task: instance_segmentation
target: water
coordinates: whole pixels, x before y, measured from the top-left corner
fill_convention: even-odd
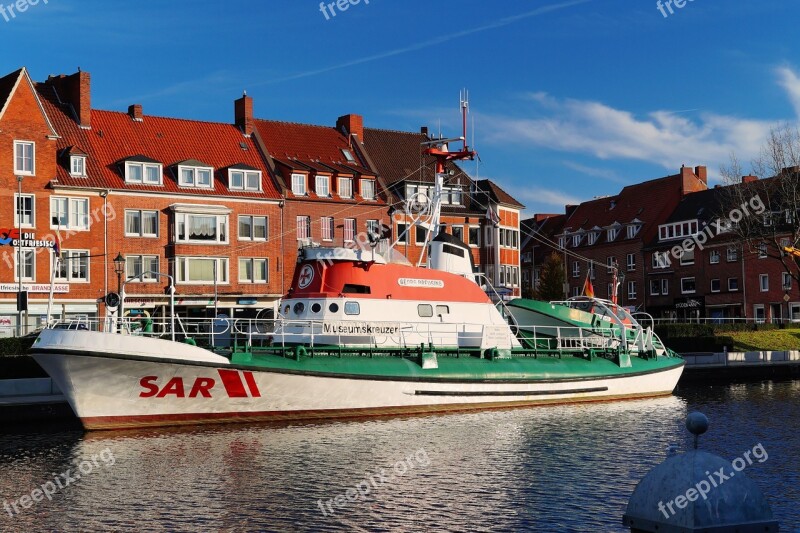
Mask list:
[[[766,493],[783,531],[800,531],[800,382],[683,388],[674,397],[652,400],[384,420],[304,425],[226,427],[83,434],[78,431],[0,435],[0,503],[13,501],[52,481],[51,500],[31,501],[12,518],[0,508],[0,531],[108,531],[121,530],[218,531],[561,531],[604,532],[623,531],[620,520],[632,490],[647,471],[663,460],[669,443],[685,450],[692,442],[683,426],[687,411],[702,410],[711,420],[710,432],[701,439],[701,448],[732,460],[760,443],[770,456],[764,463],[756,462],[745,471]],[[53,477],[63,484],[77,473],[76,464],[83,467],[82,477],[59,489]],[[364,499],[346,500],[358,496],[357,486],[368,495]]]

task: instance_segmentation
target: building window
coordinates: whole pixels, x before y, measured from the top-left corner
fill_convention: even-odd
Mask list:
[[[239,258],[239,281],[245,283],[253,283],[264,284],[268,282],[268,259],[264,258]]]
[[[592,245],[596,242],[598,237],[598,233],[596,232],[590,232],[588,235],[587,239],[587,243],[588,245]]]
[[[790,274],[786,272],[782,272],[782,287],[784,291],[788,291],[791,290],[792,286],[792,279]]]
[[[577,247],[581,245],[580,244],[582,240],[583,234],[579,233],[573,235],[572,244],[573,247]]]
[[[657,296],[661,294],[660,290],[661,286],[660,280],[651,280],[650,283],[650,295],[653,296]]]
[[[261,171],[255,171],[231,169],[229,171],[229,188],[233,190],[260,191],[261,189]]]
[[[635,300],[637,297],[637,292],[636,281],[629,281],[628,284],[628,299],[631,300]]]
[[[575,261],[574,260],[573,265],[572,277],[577,278],[581,277],[580,276],[580,263],[579,261]]]
[[[711,250],[709,253],[709,258],[710,264],[716,264],[720,263],[720,254],[719,250]]]
[[[341,149],[342,153],[347,161],[350,162],[355,162],[355,158],[354,157],[350,151],[346,149]]]
[[[695,278],[693,277],[681,278],[681,290],[682,294],[695,294],[696,290]]]
[[[738,278],[728,278],[728,291],[734,292],[739,290]]]
[[[344,220],[344,242],[354,242],[355,238],[356,219],[349,218]]]
[[[35,281],[35,250],[31,249],[14,250],[15,272],[15,281],[20,281],[20,272],[22,281]]]
[[[162,181],[163,172],[161,164],[153,163],[129,162],[125,162],[125,180],[127,183],[160,185]]]
[[[35,223],[35,196],[26,194],[20,195],[15,193],[14,197],[16,205],[16,210],[14,220],[15,227],[34,227]]]
[[[767,247],[766,243],[759,243],[757,247],[758,259],[762,259],[767,257]]]
[[[178,168],[179,182],[180,186],[186,187],[207,188],[212,188],[213,184],[213,168],[208,167],[188,166],[179,165]]]
[[[559,248],[563,250],[565,248],[566,244],[566,237],[564,236],[560,236],[558,240]]]
[[[70,175],[77,177],[86,177],[86,156],[74,156],[76,155],[70,157]]]
[[[302,196],[306,194],[306,174],[301,174],[293,173],[291,176],[291,184],[292,193],[297,196]]]
[[[455,226],[455,225],[451,227],[452,235],[456,238],[463,242],[464,240],[464,227],[462,226]]]
[[[368,237],[370,236],[377,241],[380,238],[381,234],[379,222],[378,220],[366,220],[366,229]]]
[[[89,282],[89,252],[86,250],[63,250],[60,255],[60,260],[57,268],[54,273],[54,277],[56,281],[77,282]]]
[[[228,284],[228,258],[177,257],[176,261],[178,274],[176,282],[187,284],[211,284],[215,282],[215,270],[216,272],[216,283]]]
[[[266,241],[268,237],[268,217],[260,216],[251,216],[238,216],[238,236],[239,240],[261,241]]]
[[[683,249],[680,258],[680,264],[683,266],[693,265],[695,261],[694,258],[695,254],[693,249],[691,250]]]
[[[136,282],[154,283],[158,281],[158,277],[151,273],[159,272],[159,257],[154,255],[129,255],[125,257],[126,263],[125,271],[127,279]]]
[[[759,277],[759,283],[760,291],[763,292],[768,292],[769,290],[769,279],[768,274],[760,274]]]
[[[362,178],[361,182],[361,195],[363,199],[369,200],[373,200],[376,198],[375,187],[375,180],[363,180]]]
[[[710,282],[710,289],[712,293],[716,293],[721,291],[721,280],[719,279],[712,279]]]
[[[417,245],[424,245],[427,239],[427,229],[422,226],[416,226],[415,237],[415,241]]]
[[[789,304],[789,317],[791,322],[795,323],[800,322],[800,302],[793,302]]]
[[[125,235],[136,237],[158,237],[158,211],[125,210]]]
[[[726,258],[727,262],[734,262],[738,261],[738,250],[735,246],[731,246],[727,248],[726,253]]]
[[[607,271],[608,275],[613,273],[613,269],[616,263],[616,259],[614,256],[611,256],[607,257]]]
[[[627,239],[631,239],[635,238],[638,234],[641,228],[641,224],[635,224],[627,226]]]
[[[14,141],[14,173],[22,175],[31,175],[35,174],[35,143],[27,141]]]
[[[661,282],[661,294],[667,296],[665,295],[669,295],[669,280],[667,279],[662,279]]]
[[[178,242],[193,243],[217,243],[222,244],[228,242],[228,234],[227,230],[228,222],[228,215],[214,215],[182,213],[176,213],[176,239]]]
[[[317,174],[315,177],[315,191],[318,197],[330,197],[330,176]]]
[[[333,241],[335,234],[334,221],[334,217],[322,217],[320,222],[321,226],[322,240],[325,241]]]
[[[594,263],[589,263],[588,270],[588,274],[590,279],[593,280],[596,278],[595,273],[595,267]]]
[[[307,240],[311,239],[311,216],[296,216],[296,236],[297,240]]]
[[[470,226],[468,233],[469,242],[469,246],[474,247],[480,247],[480,228],[476,226]]]
[[[408,241],[407,233],[408,229],[408,225],[404,223],[397,223],[397,243],[407,243]]]
[[[654,269],[662,269],[669,268],[671,265],[668,252],[654,252],[652,258],[652,265]]]
[[[338,178],[338,192],[340,197],[348,199],[353,198],[353,182],[352,178]]]
[[[617,237],[618,236],[619,228],[615,227],[613,228],[609,228],[607,231],[607,240],[610,242],[614,241]]]
[[[626,262],[627,264],[627,270],[630,271],[634,271],[636,268],[636,258],[635,254],[631,253],[632,254],[627,254]]]
[[[661,241],[677,239],[694,236],[698,233],[699,224],[697,220],[688,221],[659,225],[659,238]]]
[[[89,230],[89,198],[70,198],[69,203],[69,228],[74,229]]]
[[[754,318],[756,323],[765,323],[766,320],[765,315],[765,308],[763,304],[754,305]]]

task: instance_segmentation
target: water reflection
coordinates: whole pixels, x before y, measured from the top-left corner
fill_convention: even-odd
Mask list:
[[[227,427],[87,434],[72,432],[0,436],[0,495],[10,502],[79,462],[109,448],[115,456],[114,467],[100,468],[63,491],[12,518],[0,513],[0,530],[169,530],[364,531],[621,531],[620,522],[628,497],[641,477],[662,459],[670,442],[684,448],[689,442],[682,424],[689,409],[703,409],[712,421],[711,432],[702,440],[704,448],[732,459],[761,440],[771,459],[747,471],[772,497],[773,508],[786,525],[800,520],[797,509],[797,458],[798,382],[765,386],[692,388],[681,390],[676,396],[654,400],[342,423]],[[373,485],[365,500],[347,501],[358,484],[377,475],[386,481]],[[394,466],[422,449],[430,462],[400,473]]]

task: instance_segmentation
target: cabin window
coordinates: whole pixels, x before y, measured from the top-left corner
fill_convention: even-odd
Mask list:
[[[342,293],[349,294],[371,294],[371,289],[369,286],[356,284],[345,284],[342,290]]]
[[[447,305],[437,305],[436,308],[436,315],[438,316],[445,315],[449,314],[449,306]]]
[[[432,305],[428,304],[419,304],[418,307],[418,313],[420,317],[432,317],[433,315],[433,309]]]
[[[360,315],[360,304],[357,302],[346,302],[344,308],[345,314],[350,315]]]
[[[443,252],[449,254],[454,255],[460,257],[464,257],[465,253],[463,249],[449,244],[443,244]]]

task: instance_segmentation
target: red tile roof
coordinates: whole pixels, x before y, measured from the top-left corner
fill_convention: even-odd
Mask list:
[[[519,202],[498,185],[492,181],[487,179],[476,181],[476,191],[488,195],[493,202],[521,209],[525,206]]]
[[[20,69],[1,78],[0,79],[0,115],[11,95],[11,92],[16,84],[24,69]]]
[[[215,169],[213,194],[221,195],[279,199],[280,195],[273,182],[265,161],[253,139],[245,137],[235,125],[150,116],[145,116],[143,121],[135,121],[127,113],[92,110],[92,129],[82,129],[75,121],[70,108],[60,103],[52,85],[40,82],[36,87],[46,111],[60,136],[59,149],[76,146],[92,155],[87,158],[87,178],[70,176],[66,161],[59,165],[57,179],[60,184],[80,187],[122,189],[208,195],[209,189],[179,187],[173,165],[187,160],[200,159]],[[164,164],[163,186],[125,183],[121,161],[139,154]],[[262,171],[262,192],[230,191],[227,186],[227,168],[241,163]]]
[[[345,165],[349,164],[342,150],[348,150],[356,160],[356,164],[365,174],[374,175],[373,172],[363,167],[356,150],[351,147],[347,137],[332,127],[256,119],[255,125],[271,156],[278,160],[285,161],[320,163],[327,165]]]

